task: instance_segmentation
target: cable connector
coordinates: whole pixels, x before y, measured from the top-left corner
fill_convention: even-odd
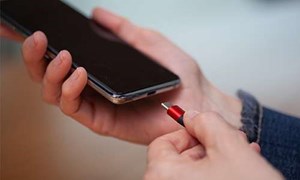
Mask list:
[[[176,105],[172,105],[172,104],[168,102],[161,103],[161,105],[167,110],[167,114],[171,117],[177,122],[183,126],[184,126],[183,117],[184,113],[186,112],[178,106]]]

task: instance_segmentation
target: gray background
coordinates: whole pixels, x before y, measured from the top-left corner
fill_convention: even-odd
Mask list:
[[[66,0],[88,16],[89,16],[92,9],[96,6],[104,7],[122,15],[142,26],[153,28],[163,33],[196,59],[208,78],[224,91],[233,94],[240,88],[244,89],[252,93],[265,104],[294,114],[299,115],[300,91],[300,1],[294,1],[250,0],[229,0],[225,1],[217,0],[159,0],[147,1],[129,0],[123,1],[113,0],[107,1],[91,0],[83,2],[79,0]]]
[[[139,25],[152,28],[161,32],[195,58],[208,78],[217,86],[225,92],[234,95],[237,89],[243,89],[252,93],[264,104],[291,114],[300,116],[300,24],[300,2],[296,1],[248,0],[188,0],[154,0],[150,1],[130,0],[119,1],[115,0],[104,1],[96,0],[68,0],[68,2],[88,16],[94,6],[104,7],[126,17]],[[96,135],[65,116],[56,108],[42,103],[40,96],[40,87],[29,80],[21,60],[19,45],[1,38],[1,165],[1,178],[7,179],[141,179],[144,171],[146,159],[146,151],[145,147],[127,143],[111,138],[103,137]]]

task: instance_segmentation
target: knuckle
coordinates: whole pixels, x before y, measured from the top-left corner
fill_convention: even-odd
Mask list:
[[[62,97],[66,100],[73,100],[73,96],[72,89],[69,85],[68,87],[65,83],[62,85]]]
[[[57,98],[49,96],[43,96],[43,101],[49,104],[56,105],[58,101]]]
[[[140,42],[142,42],[147,44],[151,44],[156,43],[164,39],[164,36],[160,33],[157,31],[151,29],[143,28],[138,28],[138,30],[136,34],[137,39],[140,39],[139,43]]]
[[[55,77],[54,75],[50,75],[53,73],[49,72],[49,68],[48,67],[47,71],[44,76],[43,83],[49,85],[58,83],[58,81]]]
[[[107,128],[106,128],[102,125],[92,125],[90,128],[90,130],[98,134],[105,136],[108,136],[112,133],[110,133],[111,131]]]
[[[42,100],[47,103],[50,103],[50,105],[52,101],[52,97],[51,99],[50,97],[45,91],[44,89],[42,92]]]
[[[66,76],[60,72],[58,72],[52,67],[53,68],[48,68],[46,74],[45,72],[44,77],[45,83],[48,83],[50,85],[57,86],[61,86],[62,82],[63,84],[64,79]]]
[[[120,22],[116,28],[115,30],[117,34],[119,34],[123,33],[124,29],[130,25],[131,24],[130,21],[125,18],[121,18],[120,21]]]
[[[33,74],[32,72],[29,72],[29,75],[31,80],[36,83],[41,83],[43,80],[43,76]]]
[[[70,116],[72,115],[72,113],[66,109],[63,105],[60,104],[59,109],[60,107],[61,113],[62,111],[65,115]]]
[[[162,36],[159,32],[152,29],[144,28],[140,28],[140,32],[141,36],[148,37],[158,36]]]
[[[43,101],[49,104],[56,105],[57,105],[57,104],[59,101],[58,97],[49,95],[44,89],[42,92],[42,97]]]
[[[104,121],[100,121],[96,120],[92,121],[90,126],[89,127],[90,130],[98,134],[106,136],[110,136],[115,133],[116,124],[113,120],[112,117],[105,117],[104,115],[103,120]],[[111,121],[105,121],[105,119],[109,119]],[[94,119],[94,118],[95,117],[91,118]]]
[[[70,106],[68,107],[63,103],[61,101],[59,107],[62,112],[66,115],[70,117],[71,117],[76,113],[77,109],[75,109],[75,108]]]

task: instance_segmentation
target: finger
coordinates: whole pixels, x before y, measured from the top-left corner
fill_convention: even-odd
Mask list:
[[[247,142],[248,139],[246,134],[242,131],[238,131],[239,136],[244,140],[246,140]]]
[[[196,160],[201,159],[206,156],[204,155],[206,154],[205,151],[204,147],[200,144],[197,145],[187,150],[182,152],[181,155],[189,158],[193,160]]]
[[[20,42],[24,41],[24,37],[17,33],[7,26],[3,24],[0,24],[0,36],[8,39]]]
[[[61,93],[59,105],[63,113],[71,117],[83,125],[100,134],[104,135],[108,135],[112,132],[110,126],[113,125],[113,121],[111,121],[113,118],[113,108],[111,103],[102,99],[104,97],[99,96],[95,97],[88,97],[82,98],[83,91],[87,84],[87,73],[85,69],[80,67],[75,70],[67,80],[63,83]],[[97,103],[95,103],[95,98],[99,98],[98,97],[102,100],[96,99]],[[101,119],[96,119],[101,116]]]
[[[43,98],[47,103],[58,105],[61,93],[61,90],[63,82],[66,76],[70,70],[71,66],[72,59],[70,53],[67,51],[61,51],[56,58],[51,61],[48,66],[43,80],[43,86],[42,90],[43,94]]]
[[[236,133],[225,121],[222,117],[215,113],[211,112],[200,113],[193,111],[189,111],[185,113],[184,118],[184,123],[188,132],[193,136],[197,138],[201,144],[205,147],[206,150],[213,148],[222,149],[224,143],[227,143],[226,139],[230,141],[231,138],[236,138]]]
[[[93,18],[102,25],[109,29],[110,30],[115,34],[120,37],[120,38],[133,46],[135,46],[136,43],[138,39],[136,37],[142,29],[137,26],[136,26],[126,19],[125,18],[112,13],[104,9],[100,8],[96,8],[93,12]]]
[[[62,87],[62,91],[60,105],[61,110],[66,114],[70,116],[74,116],[79,110],[82,102],[81,96],[80,95],[87,83],[87,74],[84,68],[80,67],[79,66],[72,74],[63,84]]]
[[[261,151],[261,150],[260,146],[256,143],[251,143],[249,146],[258,153],[262,152]]]
[[[199,143],[196,140],[188,134],[186,130],[182,129],[160,137],[155,140],[149,145],[148,152],[148,159],[151,160],[159,158],[164,158],[172,156],[179,156],[181,152],[190,148],[194,146]]]
[[[259,145],[256,143],[253,142],[249,144],[250,147],[258,153],[260,153],[261,149]],[[243,141],[247,141],[248,143],[248,139],[246,133],[245,133],[242,131],[238,131],[239,136],[241,137]]]
[[[38,82],[42,81],[45,71],[46,67],[46,63],[44,59],[43,59],[45,52],[46,54],[47,46],[47,39],[45,35],[41,32],[39,31],[37,32],[36,32],[31,36],[26,39],[23,45],[22,49],[24,60],[24,62],[31,77],[34,81]]]

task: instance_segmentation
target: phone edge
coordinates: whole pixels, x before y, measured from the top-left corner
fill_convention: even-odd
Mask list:
[[[123,94],[119,94],[114,91],[110,88],[100,82],[90,74],[88,72],[88,85],[114,104],[123,104],[141,99],[158,94],[169,91],[178,87],[179,87],[181,79],[176,75],[178,79],[161,84],[152,86],[150,87],[128,93]],[[33,33],[29,31],[14,20],[10,18],[2,11],[0,14],[1,23],[3,23],[8,26],[13,30],[21,35],[25,38],[29,36]],[[51,61],[52,60],[58,55],[58,51],[54,48],[48,44],[47,49],[47,50],[44,56],[44,57],[47,61]],[[71,72],[75,70],[78,66],[76,63],[72,62],[72,67]]]

